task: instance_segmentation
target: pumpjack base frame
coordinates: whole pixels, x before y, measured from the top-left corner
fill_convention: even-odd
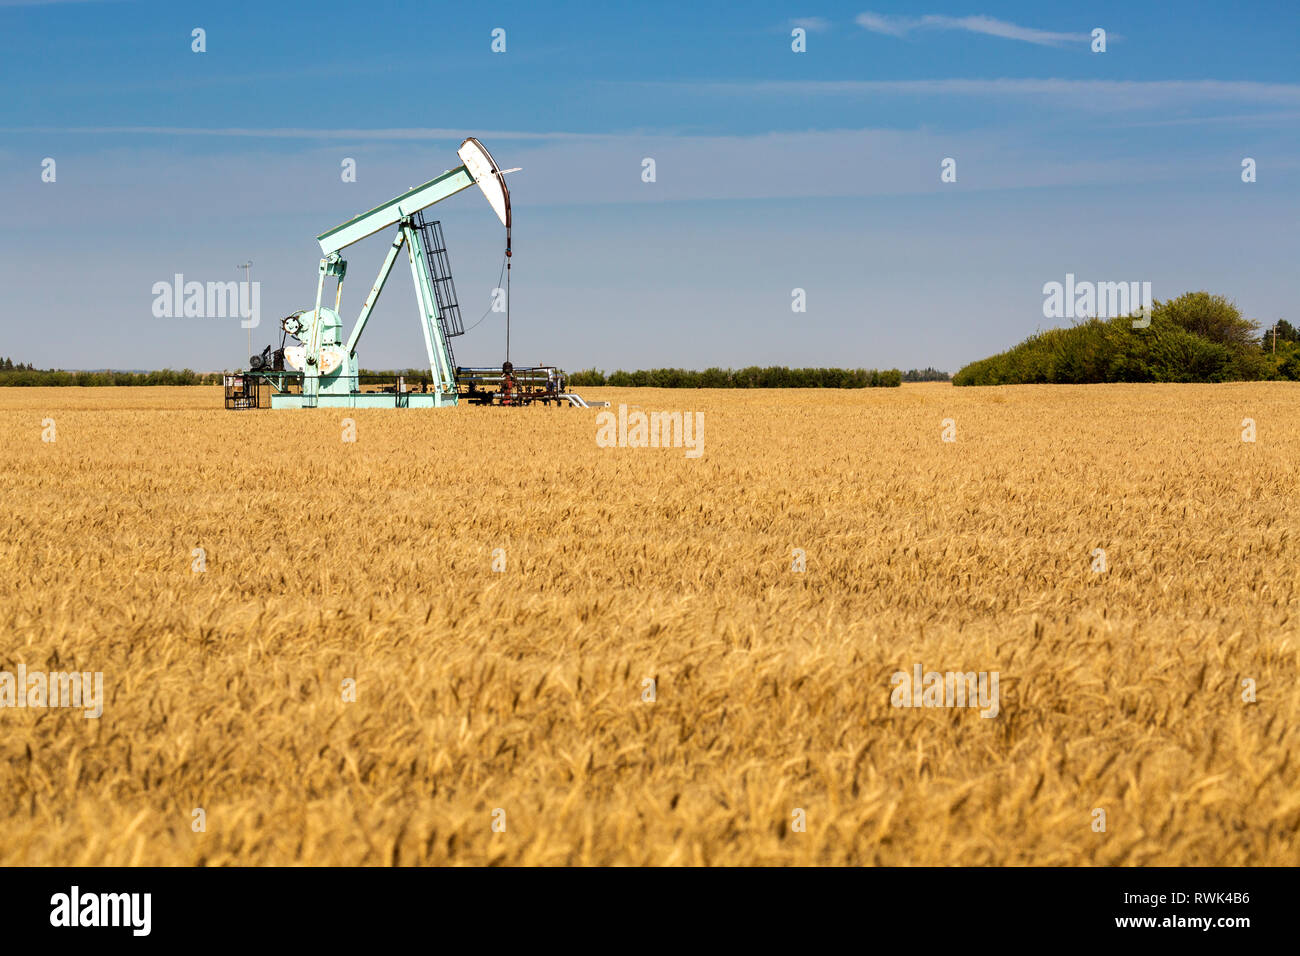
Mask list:
[[[460,373],[479,373],[462,376],[462,389],[459,394],[445,391],[427,390],[427,381],[422,381],[419,391],[403,387],[404,376],[367,373],[358,377],[362,384],[376,386],[370,391],[318,391],[315,396],[304,394],[302,374],[284,371],[229,374],[224,376],[225,408],[232,409],[391,408],[437,408],[479,404],[500,405],[502,396],[499,391],[480,388],[502,375],[497,369],[460,369]],[[579,394],[558,389],[557,370],[545,367],[520,370],[508,404],[515,407],[539,404],[584,408],[608,406],[606,401],[588,403]]]
[[[272,394],[270,408],[275,409],[329,408],[430,408],[456,406],[459,398],[454,394],[423,393],[417,392],[382,392],[378,393],[318,394],[313,405],[304,400],[305,396],[298,394]]]

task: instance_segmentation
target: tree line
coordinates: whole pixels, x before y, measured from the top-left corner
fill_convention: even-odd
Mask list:
[[[739,370],[712,368],[701,371],[678,369],[618,370],[609,374],[593,368],[567,375],[568,386],[593,386],[679,388],[844,388],[897,387],[903,381],[924,381],[947,380],[947,374],[931,369],[910,371],[827,368],[748,367]],[[131,372],[107,370],[85,371],[43,370],[2,358],[0,362],[0,386],[150,386],[221,385],[223,373],[195,372],[189,369]],[[409,369],[383,373],[362,369],[361,376],[405,376],[412,380],[429,377],[429,369]]]
[[[902,382],[923,382],[950,381],[951,377],[949,373],[928,367],[925,369],[919,370],[913,369],[903,373],[902,378]]]
[[[179,371],[168,369],[145,372],[130,372],[106,370],[96,371],[35,370],[32,365],[16,363],[4,358],[0,363],[0,387],[99,386],[165,386],[218,385],[222,384],[222,373],[199,373],[186,368]]]
[[[610,386],[615,387],[694,388],[845,388],[898,387],[904,378],[898,369],[881,370],[871,369],[760,367],[754,366],[736,370],[713,367],[700,371],[666,368],[631,371],[617,370],[609,374],[594,368],[572,373],[567,377],[568,385],[575,387]]]
[[[1270,380],[1300,380],[1300,334],[1284,319],[1267,328],[1243,316],[1235,304],[1222,296],[1202,291],[1185,293],[1176,299],[1152,302],[1149,318],[1136,313],[1113,319],[1092,318],[1070,327],[1038,332],[1011,349],[967,365],[953,376],[953,385],[1053,384],[1087,384],[1113,382],[1162,382],[1201,383]]]

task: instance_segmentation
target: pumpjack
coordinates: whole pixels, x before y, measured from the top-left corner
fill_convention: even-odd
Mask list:
[[[516,367],[509,362],[509,280],[511,261],[511,208],[505,175],[518,169],[501,170],[482,143],[470,136],[457,149],[462,165],[316,237],[321,250],[315,308],[295,312],[281,320],[282,346],[250,357],[248,372],[225,376],[225,407],[232,409],[342,407],[447,407],[461,403],[518,406],[539,403],[581,407],[604,406],[608,402],[588,402],[566,389],[564,372],[551,366]],[[506,360],[501,367],[457,367],[449,340],[465,332],[457,300],[441,222],[424,218],[424,210],[476,184],[505,228]],[[356,353],[357,345],[403,246],[407,251],[429,363],[429,376],[418,373],[419,388],[409,387],[406,375],[386,385],[362,384]],[[354,326],[345,339],[340,310],[347,263],[340,251],[393,225],[398,227],[385,259]],[[333,308],[324,304],[326,280],[335,279]],[[291,336],[298,344],[286,345]]]
[[[462,165],[316,237],[321,250],[315,308],[292,313],[281,321],[282,330],[299,343],[250,357],[249,374],[227,377],[227,407],[264,407],[259,396],[270,386],[270,408],[350,407],[442,407],[458,405],[457,369],[449,339],[464,332],[440,222],[426,220],[422,211],[476,184],[506,229],[506,264],[509,269],[511,219],[509,190],[502,171],[482,144],[470,136],[457,149]],[[407,390],[404,384],[389,391],[362,390],[356,347],[403,246],[407,251],[429,363],[429,378],[420,391]],[[347,262],[340,253],[347,247],[393,225],[398,228],[375,281],[350,332],[345,336],[340,307]],[[327,278],[335,280],[333,308],[324,303]]]

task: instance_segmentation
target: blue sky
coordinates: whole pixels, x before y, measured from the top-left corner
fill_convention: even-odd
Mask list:
[[[278,339],[278,317],[314,304],[319,233],[459,163],[454,150],[465,135],[477,135],[514,174],[513,359],[575,368],[772,364],[943,368],[950,371],[1059,321],[1043,318],[1043,284],[1054,280],[1149,281],[1157,299],[1200,288],[1230,296],[1251,318],[1300,320],[1294,307],[1300,214],[1300,6],[1290,3],[972,3],[520,4],[31,2],[0,1],[0,281],[5,289],[0,353],[47,367],[238,367],[246,361],[246,334],[234,319],[154,318],[152,286],[178,273],[200,282],[238,279],[235,264],[251,258],[263,305],[256,347]],[[484,314],[498,276],[503,229],[473,189],[439,205],[467,325]],[[406,272],[395,273],[357,351],[365,367],[423,364],[425,353]],[[351,248],[342,314],[350,326],[388,244],[379,235]],[[464,364],[499,363],[505,346],[502,316],[492,313],[455,346]],[[940,183],[940,162],[956,159],[957,182]],[[795,25],[807,30],[807,52],[790,50]],[[1242,158],[1256,160],[1257,182],[1241,182]],[[341,182],[342,159],[356,159],[357,182]],[[1107,30],[1107,52],[1092,53],[1090,33]],[[807,312],[791,312],[792,289],[806,290]],[[207,52],[191,52],[193,28],[205,29]],[[493,28],[506,30],[506,53],[491,51]],[[56,160],[56,182],[41,182],[44,158]],[[641,181],[645,157],[656,160],[656,182]]]

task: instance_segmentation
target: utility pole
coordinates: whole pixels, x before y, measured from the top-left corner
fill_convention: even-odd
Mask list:
[[[246,275],[247,293],[248,297],[247,301],[251,304],[252,300],[251,277],[252,260],[248,260],[247,262],[237,265],[235,269],[245,269]],[[248,329],[248,348],[247,355],[251,357],[252,353],[252,343],[251,341],[252,329],[251,324]],[[237,305],[236,312],[241,312]],[[241,362],[239,367],[243,367],[243,362]]]

